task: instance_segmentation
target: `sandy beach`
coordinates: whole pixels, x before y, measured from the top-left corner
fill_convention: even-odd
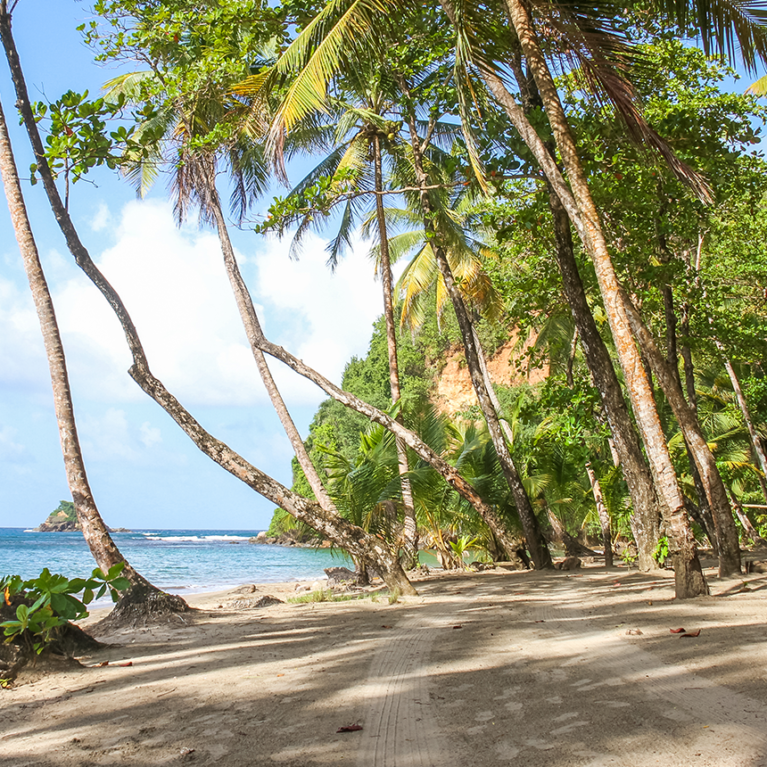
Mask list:
[[[80,660],[87,668],[65,668],[0,693],[0,753],[4,767],[73,767],[180,764],[239,766],[427,767],[469,765],[591,765],[767,767],[767,575],[757,574],[720,582],[707,570],[713,596],[682,602],[674,601],[671,572],[648,577],[629,570],[591,567],[575,572],[511,572],[499,569],[475,574],[440,574],[418,581],[419,596],[389,604],[387,598],[249,607],[251,601],[267,593],[284,600],[295,593],[294,584],[256,586],[258,591],[195,595],[190,600],[197,611],[163,627],[98,636],[110,646]],[[696,637],[670,633],[680,627]],[[350,724],[363,729],[337,732]]]

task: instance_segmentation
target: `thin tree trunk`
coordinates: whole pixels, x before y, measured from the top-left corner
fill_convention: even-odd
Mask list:
[[[594,556],[598,553],[581,544],[578,540],[568,533],[561,521],[548,506],[546,508],[547,516],[553,532],[552,536],[554,540],[561,544],[564,548],[567,556]]]
[[[379,229],[380,251],[380,270],[384,303],[391,396],[394,405],[401,399],[400,379],[398,365],[396,330],[394,314],[393,286],[388,238],[383,200],[381,194],[375,194],[376,216]],[[418,531],[411,483],[407,475],[410,470],[406,446],[400,438],[395,438],[404,515],[403,530],[404,534],[403,559],[406,568],[410,569],[418,565]],[[383,191],[383,182],[382,161],[379,135],[376,133],[373,139],[375,186],[377,192]],[[400,423],[405,423],[400,409],[394,418]]]
[[[687,444],[685,443],[690,471],[695,487],[698,500],[697,520],[710,542],[714,555],[718,557],[719,553],[716,531],[716,527],[701,477],[694,459]],[[684,379],[684,386],[688,404],[697,417],[698,410],[697,395],[695,387],[694,367],[690,345],[683,343],[680,350],[683,365]],[[679,325],[681,333],[684,338],[689,337],[689,307],[685,305]]]
[[[447,483],[473,507],[488,526],[510,558],[515,561],[519,559],[523,543],[517,536],[510,531],[492,506],[484,502],[480,496],[458,470],[437,454],[413,432],[395,421],[392,417],[372,406],[350,393],[339,388],[319,373],[281,347],[262,337],[257,342],[259,347],[266,353],[281,361],[300,375],[316,384],[335,400],[385,428],[401,439],[416,455],[427,463],[444,478]]]
[[[742,505],[730,489],[730,497],[733,509],[743,528],[745,538],[754,544],[763,544],[767,542],[761,538],[743,509]]]
[[[353,556],[364,560],[378,571],[390,589],[397,589],[403,594],[416,594],[415,590],[405,575],[396,557],[377,539],[343,518],[328,513],[320,506],[289,490],[249,463],[226,445],[210,435],[199,424],[151,373],[142,344],[131,318],[119,296],[93,262],[82,243],[62,202],[46,159],[36,122],[32,114],[20,64],[11,33],[8,13],[0,13],[0,31],[12,73],[20,111],[31,142],[41,177],[52,209],[76,262],[107,300],[119,320],[134,360],[129,372],[138,385],[163,408],[206,455],[257,492],[310,526]]]
[[[675,590],[678,598],[694,597],[708,592],[698,558],[694,539],[685,510],[683,500],[668,452],[656,406],[632,336],[617,279],[598,216],[554,82],[534,34],[527,11],[520,0],[507,0],[509,15],[539,90],[572,190],[567,185],[539,137],[497,75],[484,67],[482,74],[489,87],[536,158],[568,213],[593,261],[600,290],[633,407],[646,447],[657,490],[663,501],[662,509],[669,536],[671,553],[675,571]]]
[[[257,339],[263,335],[259,319],[249,291],[240,271],[215,186],[215,175],[211,168],[207,168],[206,177],[209,185],[208,194],[208,203],[215,220],[221,249],[227,274],[249,344],[257,366],[259,374],[274,408],[293,449],[299,464],[318,502],[325,510],[334,515],[339,514],[309,456],[304,443],[274,380],[263,353],[257,344]]]
[[[763,448],[761,440],[757,432],[744,394],[738,377],[729,358],[725,357],[725,366],[735,392],[738,403],[749,433],[753,449],[762,473],[761,479],[763,491],[767,499],[767,491],[765,488],[765,477],[767,477],[767,457]],[[722,345],[717,341],[718,348],[722,349]]]
[[[613,555],[612,544],[611,523],[610,516],[604,501],[599,481],[590,462],[586,462],[586,469],[592,490],[599,519],[602,534],[605,560],[605,568],[613,568]]]
[[[413,113],[408,116],[413,154],[413,162],[416,179],[421,189],[420,198],[425,229],[429,238],[438,268],[453,306],[461,334],[470,377],[484,417],[504,475],[513,495],[530,554],[536,569],[551,569],[553,565],[547,546],[531,504],[505,441],[498,414],[493,404],[482,374],[478,350],[472,323],[459,288],[456,284],[445,251],[439,242],[439,234],[434,223],[434,213],[426,186],[428,186],[428,177],[423,167],[422,150]]]
[[[696,417],[684,398],[678,375],[663,357],[637,311],[624,294],[624,303],[632,329],[649,360],[684,436],[686,442],[698,468],[715,524],[719,558],[719,575],[723,577],[741,572],[738,536],[726,491],[713,456],[703,435]]]
[[[55,412],[58,426],[67,480],[83,535],[99,568],[105,573],[114,565],[120,563],[124,565],[123,574],[134,585],[148,583],[127,561],[114,542],[99,512],[89,484],[78,436],[64,350],[60,335],[54,308],[31,228],[22,192],[2,106],[0,104],[0,170],[14,230],[23,260],[40,324],[52,382]]]

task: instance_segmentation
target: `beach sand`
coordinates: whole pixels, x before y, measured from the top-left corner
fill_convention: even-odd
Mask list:
[[[282,599],[295,593],[293,584],[259,586],[256,593],[199,594],[189,599],[199,611],[162,627],[101,637],[111,646],[80,660],[90,668],[65,669],[0,693],[0,763],[5,767],[92,767],[98,765],[165,765],[391,767],[626,765],[767,767],[767,575],[751,575],[720,582],[707,570],[713,596],[680,602],[673,599],[672,574],[665,572],[648,577],[633,571],[592,567],[574,572],[511,572],[496,570],[473,574],[441,574],[416,582],[420,595],[389,605],[388,599],[246,607],[232,604],[270,593]],[[681,627],[701,635],[687,638],[669,631]],[[338,734],[340,726],[360,725],[363,729]]]

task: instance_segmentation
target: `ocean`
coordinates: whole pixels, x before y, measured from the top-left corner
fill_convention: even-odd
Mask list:
[[[161,589],[180,595],[218,590],[239,584],[296,581],[313,581],[324,576],[324,568],[336,566],[350,566],[349,560],[341,552],[319,549],[249,544],[248,540],[260,531],[222,530],[141,530],[128,533],[114,533],[112,537],[129,562],[152,583]],[[63,574],[70,578],[88,576],[96,566],[81,533],[38,533],[20,528],[0,528],[0,575],[17,574],[25,578],[36,577],[46,566],[51,572]]]

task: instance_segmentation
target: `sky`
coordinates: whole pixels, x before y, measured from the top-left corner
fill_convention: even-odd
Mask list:
[[[292,451],[261,383],[226,278],[217,237],[193,222],[177,228],[163,183],[141,201],[119,177],[106,170],[73,187],[70,210],[85,246],[124,300],[142,337],[152,370],[206,428],[268,474],[290,486]],[[133,528],[258,530],[268,526],[274,506],[204,456],[168,416],[129,379],[130,356],[117,321],[100,294],[73,263],[47,204],[41,184],[22,183],[32,225],[56,309],[66,352],[82,449],[95,500],[107,525]],[[366,353],[374,320],[381,313],[382,296],[364,243],[359,241],[333,274],[326,266],[325,239],[308,236],[298,262],[288,257],[289,239],[262,238],[251,231],[232,229],[239,261],[268,336],[339,384],[346,360]],[[40,524],[62,499],[70,499],[61,456],[47,364],[38,323],[5,203],[0,203],[0,527],[28,527]],[[32,100],[54,100],[67,90],[98,92],[101,84],[118,72],[93,63],[91,51],[82,44],[76,26],[89,18],[88,3],[71,0],[22,0],[14,14],[14,31]],[[324,393],[274,361],[274,375],[303,436]],[[31,157],[26,137],[17,125],[10,77],[4,61],[0,69],[0,96],[8,120],[20,175],[27,175]]]

